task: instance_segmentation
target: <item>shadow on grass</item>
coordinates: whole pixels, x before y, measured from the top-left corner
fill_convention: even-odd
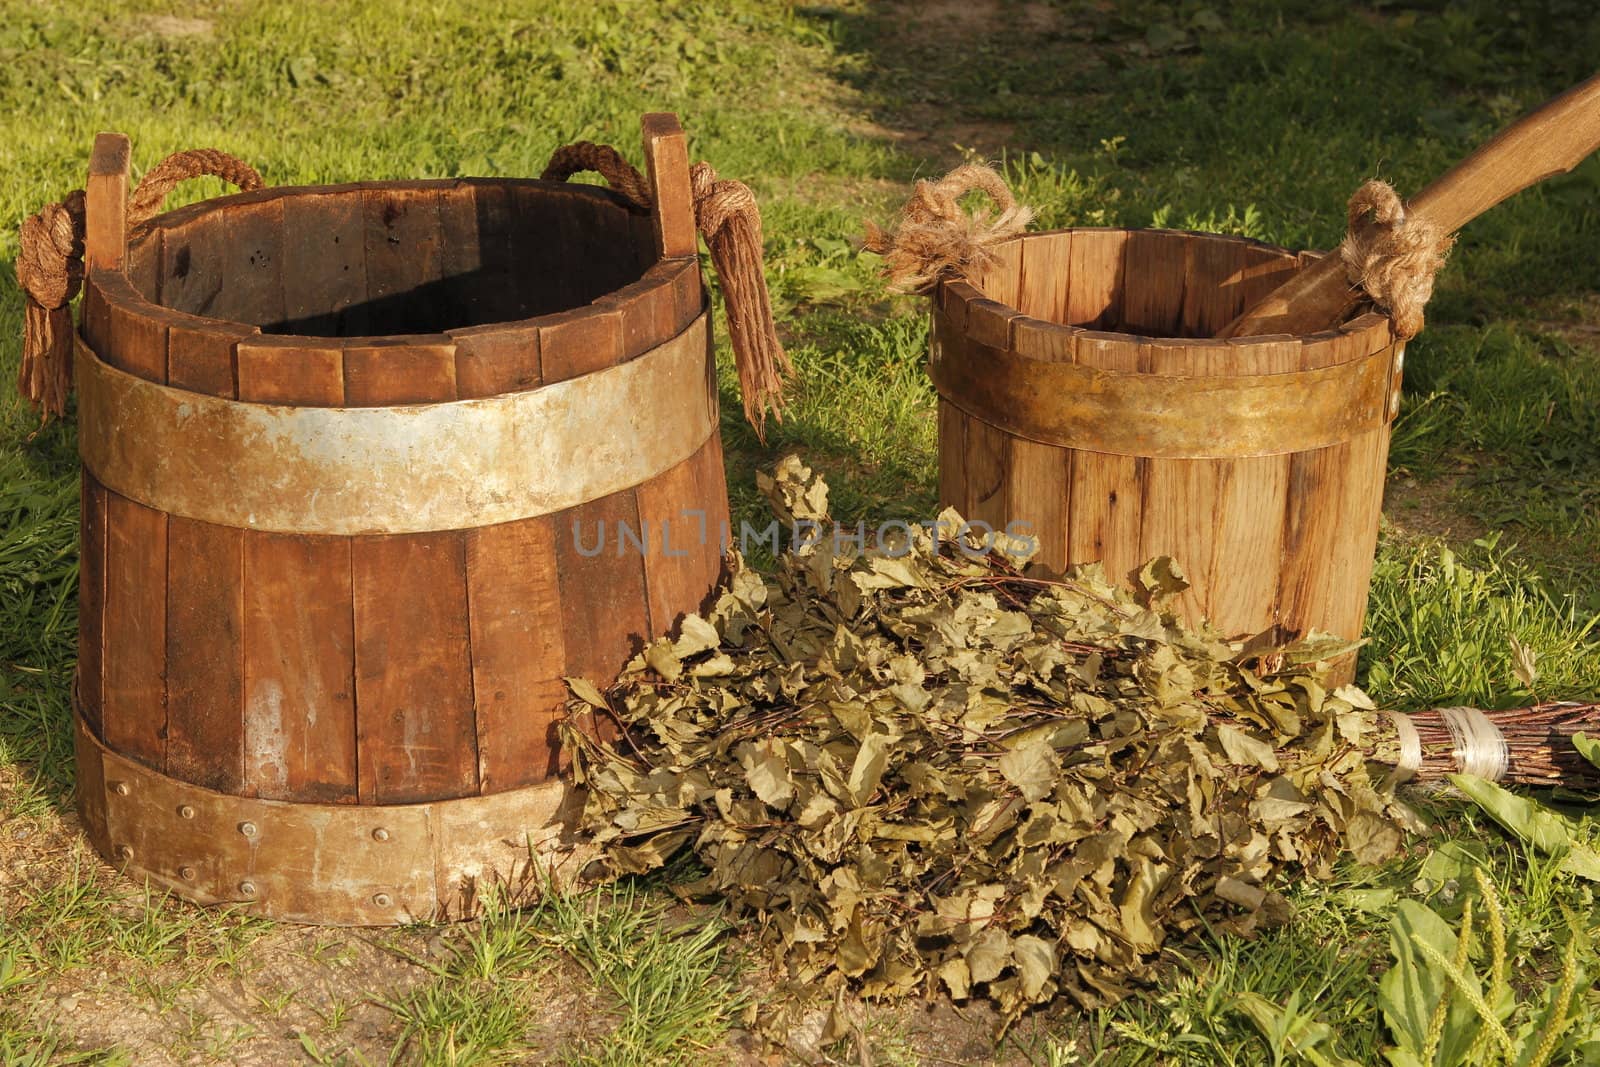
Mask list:
[[[1107,180],[1117,223],[1145,226],[1163,206],[1176,218],[1209,215],[1229,205],[1255,204],[1268,219],[1266,239],[1296,247],[1328,247],[1342,235],[1345,199],[1365,177],[1381,176],[1412,193],[1526,110],[1591,75],[1600,46],[1600,22],[1584,2],[1331,5],[1321,3],[1167,4],[1135,0],[1109,4],[999,0],[884,0],[857,11],[811,8],[855,58],[844,76],[872,118],[925,173],[938,172],[971,150],[984,157],[1040,155],[1049,162]],[[1600,283],[1600,264],[1591,253],[1600,213],[1600,159],[1570,177],[1553,180],[1470,227],[1435,308],[1442,319],[1503,313],[1528,300]]]

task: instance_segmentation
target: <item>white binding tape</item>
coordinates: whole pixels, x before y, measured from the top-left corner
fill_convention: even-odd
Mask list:
[[[1402,713],[1391,711],[1388,714],[1395,727],[1398,736],[1399,750],[1398,761],[1393,771],[1392,782],[1397,784],[1407,781],[1413,777],[1421,767],[1422,751],[1420,735],[1410,716]]]
[[[1505,776],[1509,765],[1509,750],[1504,735],[1482,710],[1470,707],[1439,708],[1440,716],[1450,733],[1454,747],[1452,755],[1460,773],[1470,774],[1492,781],[1499,781]]]

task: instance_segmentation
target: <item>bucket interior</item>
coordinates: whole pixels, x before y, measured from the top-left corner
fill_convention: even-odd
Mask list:
[[[265,333],[335,337],[431,333],[477,325],[518,320],[581,307],[638,279],[658,259],[651,217],[596,186],[517,180],[463,180],[276,189],[209,201],[162,215],[129,246],[127,265],[131,282],[148,301],[179,311],[256,326]]]
[[[1209,338],[1298,270],[1301,259],[1294,253],[1244,238],[1165,230],[1124,230],[1096,228],[1034,234],[998,247],[997,262],[976,281],[985,296],[1033,318],[1092,330],[1169,338]]]

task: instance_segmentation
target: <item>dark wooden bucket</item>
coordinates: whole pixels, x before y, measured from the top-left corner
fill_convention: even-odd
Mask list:
[[[570,675],[606,684],[644,641],[702,605],[718,581],[727,511],[709,323],[698,267],[684,137],[672,116],[647,116],[645,137],[657,212],[643,213],[601,187],[517,180],[383,182],[257,191],[173,210],[125,240],[127,139],[106,134],[97,142],[88,191],[87,281],[76,365],[84,469],[78,722],[79,806],[90,840],[113,862],[193,901],[237,903],[271,916],[325,923],[382,924],[469,913],[484,882],[523,876],[533,853],[560,838],[569,809],[554,729]]]
[[[1227,635],[1330,633],[1356,639],[1361,631],[1379,523],[1390,427],[1397,410],[1403,350],[1385,317],[1370,313],[1333,332],[1214,341],[1212,335],[1301,266],[1301,256],[1247,240],[1177,231],[1080,229],[1030,235],[1003,244],[998,264],[974,284],[947,282],[935,294],[931,373],[940,395],[940,493],[942,502],[997,528],[1022,521],[1040,541],[1039,561],[1052,568],[1101,560],[1111,578],[1130,582],[1133,570],[1155,556],[1172,555],[1193,584],[1178,605],[1192,621],[1206,616]],[[1338,669],[1351,677],[1355,661],[1347,656]]]

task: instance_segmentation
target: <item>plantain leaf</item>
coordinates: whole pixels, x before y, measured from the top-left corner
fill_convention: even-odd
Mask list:
[[[1573,736],[1572,741],[1573,745],[1586,760],[1597,767],[1600,767],[1600,739],[1589,738],[1585,733],[1579,732]]]
[[[1563,816],[1527,798],[1516,795],[1494,783],[1471,775],[1451,774],[1450,781],[1507,831],[1527,845],[1544,854],[1560,857],[1562,871],[1593,881],[1600,881],[1600,853],[1580,842],[1575,835],[1573,824]]]
[[[1396,1037],[1400,1049],[1418,1063],[1427,1043],[1427,1035],[1434,1010],[1443,997],[1451,997],[1435,1064],[1448,1067],[1465,1062],[1481,1022],[1471,1004],[1420,948],[1425,945],[1447,960],[1455,958],[1458,938],[1447,922],[1429,908],[1413,900],[1401,900],[1390,925],[1390,948],[1395,962],[1379,981],[1379,1004],[1391,1034]],[[1476,989],[1476,979],[1469,975],[1469,980]]]

